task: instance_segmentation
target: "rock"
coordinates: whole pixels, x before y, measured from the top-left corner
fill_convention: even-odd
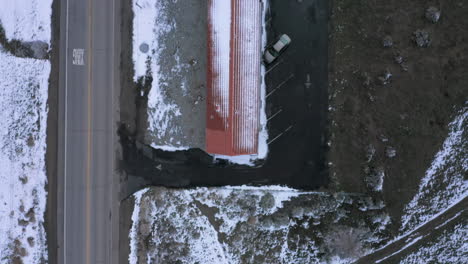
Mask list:
[[[425,13],[425,15],[426,19],[433,23],[437,23],[439,21],[441,13],[439,9],[433,6],[429,6],[431,7],[428,7]]]
[[[259,205],[262,209],[267,210],[273,208],[273,207],[275,204],[275,199],[273,195],[270,193],[268,192],[264,195],[263,195],[260,201]]]
[[[391,36],[388,35],[384,37],[382,41],[383,46],[387,48],[392,47],[393,45],[393,40]]]
[[[431,39],[428,31],[426,30],[417,29],[413,34],[414,40],[418,47],[426,47],[430,46],[431,42]]]

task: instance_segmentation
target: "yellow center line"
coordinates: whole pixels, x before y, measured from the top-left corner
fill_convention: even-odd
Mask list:
[[[89,34],[88,39],[88,78],[87,83],[87,119],[88,123],[87,144],[86,176],[86,241],[86,263],[90,264],[90,235],[91,237],[90,227],[91,223],[90,222],[91,214],[90,210],[91,196],[90,184],[91,172],[91,162],[92,124],[91,120],[92,104],[91,96],[92,86],[92,39],[93,35],[92,12],[92,0],[88,0],[88,30]]]

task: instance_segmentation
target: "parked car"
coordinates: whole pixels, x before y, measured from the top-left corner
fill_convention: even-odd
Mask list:
[[[280,37],[274,44],[266,48],[266,50],[264,54],[264,59],[267,64],[271,63],[278,58],[281,53],[288,47],[291,42],[291,40],[289,36],[285,34],[284,34],[280,36]]]

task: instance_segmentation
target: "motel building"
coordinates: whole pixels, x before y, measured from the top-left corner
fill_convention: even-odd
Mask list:
[[[261,82],[262,34],[262,16],[263,0],[208,0],[208,50],[206,134],[206,151],[211,154],[231,156],[244,155],[253,155],[258,153],[258,137],[260,126],[260,112],[261,100],[260,96]]]

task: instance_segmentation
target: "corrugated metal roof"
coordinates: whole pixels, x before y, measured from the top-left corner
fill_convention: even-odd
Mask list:
[[[230,5],[226,5],[224,0],[209,0],[208,60],[206,149],[207,153],[227,155],[235,155],[256,154],[258,150],[258,144],[261,73],[260,74],[261,48],[262,4],[260,0],[231,0]]]

